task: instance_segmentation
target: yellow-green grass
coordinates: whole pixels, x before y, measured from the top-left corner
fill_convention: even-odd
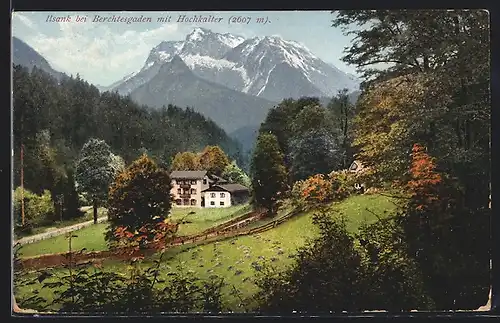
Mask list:
[[[178,221],[183,219],[191,222],[179,226],[179,235],[185,235],[194,234],[229,220],[234,217],[239,216],[250,210],[248,205],[241,205],[225,208],[173,208],[171,216],[174,221]],[[106,250],[107,246],[104,237],[107,225],[106,223],[102,223],[77,230],[72,232],[78,237],[72,238],[72,250],[80,250],[84,248],[88,251],[97,251]],[[20,257],[29,257],[44,254],[59,253],[68,251],[68,242],[65,234],[44,240],[26,245],[20,250]],[[195,214],[188,214],[193,211]]]
[[[106,250],[107,246],[104,238],[104,234],[108,223],[100,223],[71,232],[77,237],[73,237],[71,241],[73,251],[79,251],[86,247],[86,251],[97,251]],[[26,245],[21,248],[19,253],[21,257],[30,257],[40,255],[67,252],[69,249],[69,242],[66,234],[57,236]]]
[[[179,228],[178,235],[188,235],[195,234],[228,221],[235,217],[240,216],[251,211],[250,206],[247,204],[223,208],[187,208],[173,207],[171,214],[171,219],[175,222],[182,221],[186,223],[180,225]]]
[[[312,215],[316,211],[310,211],[296,216],[286,222],[268,231],[249,236],[243,236],[205,245],[177,247],[167,251],[163,258],[161,275],[163,276],[170,271],[175,271],[178,264],[182,263],[185,270],[193,270],[196,275],[203,279],[207,279],[211,274],[216,274],[224,278],[227,285],[224,289],[224,301],[230,306],[233,311],[240,311],[253,305],[248,301],[243,309],[238,307],[239,300],[230,294],[231,286],[242,292],[244,299],[252,296],[257,290],[254,280],[256,272],[251,266],[252,262],[265,259],[281,270],[292,264],[292,260],[289,256],[296,253],[297,249],[305,245],[307,240],[316,237],[319,229],[312,223]],[[348,229],[352,232],[356,231],[363,222],[372,223],[378,219],[375,215],[366,210],[367,207],[373,212],[383,217],[387,212],[394,210],[395,206],[388,197],[377,195],[360,195],[351,197],[342,202],[333,204],[332,208],[343,212],[348,220]],[[104,269],[116,272],[126,272],[127,264],[115,261],[104,262]],[[22,295],[30,294],[31,287],[26,287],[21,290]],[[145,261],[142,266],[152,266],[152,261]],[[51,298],[48,292],[44,292],[44,296]],[[235,274],[238,270],[242,271],[240,275]]]
[[[93,220],[93,209],[91,208],[86,210],[82,216],[76,218],[60,221],[55,221],[49,225],[45,225],[38,227],[33,228],[29,234],[22,234],[16,235],[15,239],[18,239],[43,233],[54,230],[55,229],[73,225]],[[107,210],[104,208],[98,208],[98,217],[102,217],[102,216],[106,215]]]

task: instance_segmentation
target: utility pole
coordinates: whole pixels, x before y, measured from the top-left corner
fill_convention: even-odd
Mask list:
[[[21,209],[22,223],[23,228],[25,224],[24,199],[24,174],[23,155],[23,144],[21,144],[20,156],[21,170],[21,195]]]

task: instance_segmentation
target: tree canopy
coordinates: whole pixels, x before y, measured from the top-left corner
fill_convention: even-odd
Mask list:
[[[168,171],[157,166],[156,163],[145,155],[143,155],[131,164],[126,170],[119,174],[109,190],[109,207],[108,211],[110,222],[109,232],[106,236],[110,242],[116,239],[117,228],[121,228],[132,234],[138,235],[139,233],[144,234],[145,242],[153,240],[158,225],[164,223],[168,216],[171,208],[171,200],[170,191],[172,187]],[[149,233],[153,234],[150,238]]]
[[[280,150],[277,138],[273,135],[264,133],[259,135],[253,155],[251,167],[253,195],[253,202],[256,206],[266,208],[270,214],[275,214],[279,205],[287,190],[287,172],[283,162],[283,155]]]

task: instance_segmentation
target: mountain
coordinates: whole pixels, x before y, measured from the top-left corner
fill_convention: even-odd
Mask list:
[[[169,61],[177,54],[197,76],[206,80],[217,83],[237,91],[275,101],[290,97],[297,98],[301,96],[331,96],[336,94],[339,89],[346,88],[353,92],[359,88],[359,80],[352,75],[341,71],[331,64],[324,62],[312,53],[303,45],[297,42],[285,40],[277,36],[256,37],[249,39],[227,33],[223,34],[213,32],[208,29],[196,27],[181,41],[164,41],[152,49],[142,69],[121,81],[113,89],[122,94],[127,94],[152,79],[158,72],[161,65]]]
[[[150,79],[131,92],[130,97],[138,103],[158,108],[164,105],[172,104],[184,107],[189,107],[211,119],[228,132],[234,131],[242,127],[253,125],[258,125],[265,119],[268,110],[276,103],[227,88],[217,83],[209,81],[198,76],[192,71],[179,55],[174,55],[170,61],[158,67],[158,72]],[[142,75],[150,75],[145,73]]]
[[[243,152],[248,152],[253,150],[259,132],[260,124],[258,125],[244,126],[230,133],[229,132],[229,136],[240,143],[242,148]]]
[[[21,65],[27,67],[31,71],[35,65],[36,66],[49,74],[59,80],[66,75],[61,72],[54,70],[46,59],[41,55],[37,51],[21,40],[16,37],[12,37],[12,63],[16,65]]]

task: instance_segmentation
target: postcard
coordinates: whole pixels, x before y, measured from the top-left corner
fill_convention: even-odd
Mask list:
[[[94,315],[202,313],[209,316],[237,313],[276,315],[325,315],[348,313],[435,311],[486,311],[491,308],[490,49],[489,12],[481,10],[356,10],[327,11],[81,12],[12,12],[12,169],[13,313],[90,314]]]

